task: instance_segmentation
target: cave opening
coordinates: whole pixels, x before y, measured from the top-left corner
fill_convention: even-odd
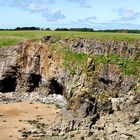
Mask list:
[[[52,94],[63,95],[64,89],[64,88],[57,80],[53,79],[50,80],[49,88],[50,92],[49,90],[50,94]]]
[[[39,88],[39,84],[42,78],[43,77],[39,74],[31,74],[28,78],[27,84],[28,82],[27,86],[28,84],[29,90],[28,88],[27,92],[31,92],[34,91],[38,86]]]
[[[3,80],[0,80],[0,92],[4,93],[9,92],[15,92],[17,84],[17,80],[16,76],[11,75],[7,75]]]

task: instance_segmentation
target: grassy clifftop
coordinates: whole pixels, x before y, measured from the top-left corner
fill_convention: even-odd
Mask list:
[[[140,34],[117,33],[111,33],[91,32],[82,32],[64,31],[0,31],[0,47],[5,46],[18,44],[19,43],[26,40],[38,40],[45,36],[49,35],[54,36],[58,39],[68,38],[72,41],[76,39],[74,38],[80,38],[91,39],[91,38],[99,40],[103,40],[106,42],[111,40],[116,41],[124,41],[128,43],[128,44],[132,44],[140,39]],[[136,75],[138,76],[140,72],[139,67],[140,69],[140,64],[139,57],[140,59],[140,54],[139,50],[137,54],[135,57],[131,57],[131,58],[118,55],[119,54],[115,54],[109,53],[106,57],[104,54],[98,55],[94,55],[92,56],[94,60],[95,65],[99,66],[105,64],[113,64],[117,65],[119,69],[120,69],[127,75]],[[64,66],[70,69],[71,74],[74,74],[77,67],[84,67],[84,64],[89,56],[90,55],[82,52],[75,52],[71,50],[66,47],[57,47],[57,42],[56,44],[52,44],[54,50],[59,54],[63,56],[63,62]],[[118,43],[118,49],[120,46],[119,45]]]
[[[59,39],[61,39],[65,37],[78,38],[76,37],[92,38],[104,40],[119,40],[126,41],[130,42],[130,43],[135,41],[136,40],[140,39],[140,34],[136,34],[120,33],[111,33],[93,32],[83,32],[65,31],[0,31],[0,46],[5,46],[12,45],[16,44],[25,40],[38,39],[42,38],[43,36],[50,35],[56,36]]]

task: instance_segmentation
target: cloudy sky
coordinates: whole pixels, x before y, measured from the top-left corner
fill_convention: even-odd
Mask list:
[[[35,26],[45,28],[49,27],[50,28],[65,27],[69,28],[74,27],[88,27],[96,29],[140,29],[140,0],[0,0],[0,28],[11,28],[27,26]]]

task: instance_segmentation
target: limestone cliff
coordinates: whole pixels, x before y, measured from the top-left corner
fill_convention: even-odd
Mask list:
[[[125,110],[129,112],[129,105],[134,106],[138,109],[130,111],[137,113],[138,118],[136,122],[140,121],[139,118],[139,104],[140,100],[139,96],[140,92],[140,50],[139,41],[137,41],[132,44],[128,44],[127,42],[115,41],[104,41],[92,39],[88,39],[80,38],[72,40],[72,39],[65,38],[55,43],[45,42],[39,41],[35,42],[29,41],[23,43],[15,46],[0,48],[0,91],[4,94],[8,92],[13,92],[17,93],[20,92],[28,93],[36,91],[37,92],[42,92],[46,96],[50,94],[58,94],[63,95],[67,102],[67,104],[63,113],[66,116],[71,114],[71,120],[73,117],[78,118],[87,118],[83,122],[79,121],[81,119],[76,120],[77,124],[75,122],[73,125],[83,126],[90,128],[98,121],[100,117],[107,114],[111,114],[115,111]],[[55,132],[56,135],[61,132],[63,128],[59,131]],[[68,124],[72,121],[69,119]],[[131,115],[132,118],[135,115]],[[61,121],[59,123],[63,124]],[[71,128],[70,130],[75,128]]]

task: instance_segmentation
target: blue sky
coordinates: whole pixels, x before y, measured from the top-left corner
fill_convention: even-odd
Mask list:
[[[140,29],[140,0],[0,0],[0,28],[13,28],[27,26],[35,26],[43,28],[48,28],[46,27],[53,28],[60,28],[64,27],[68,28],[75,27],[88,27],[96,29]]]

